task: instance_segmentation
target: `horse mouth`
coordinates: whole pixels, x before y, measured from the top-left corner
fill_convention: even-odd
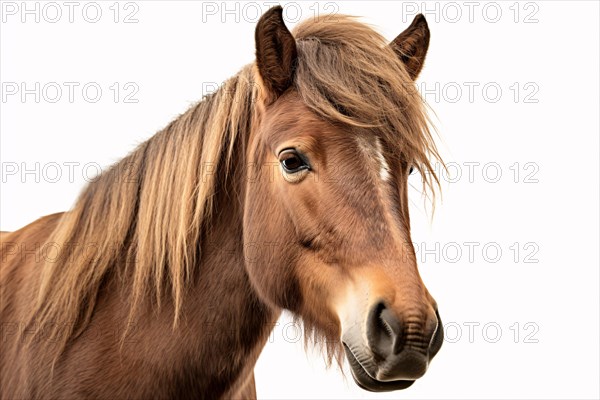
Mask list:
[[[415,381],[413,380],[379,381],[370,376],[345,343],[344,344],[344,348],[346,356],[350,364],[353,378],[358,386],[365,390],[375,392],[381,392],[399,390],[405,389],[411,386]]]

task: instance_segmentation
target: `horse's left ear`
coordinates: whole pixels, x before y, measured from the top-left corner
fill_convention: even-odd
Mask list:
[[[269,102],[273,101],[291,86],[297,58],[297,51],[295,39],[285,25],[282,16],[282,6],[275,6],[268,10],[260,19],[257,25],[255,33],[256,49],[256,56],[258,71],[263,82],[264,88],[267,92],[265,99]]]
[[[419,74],[423,66],[428,48],[430,39],[430,32],[425,18],[422,14],[418,14],[414,19],[410,26],[393,40],[390,44],[399,57],[403,62],[412,79],[415,80]]]

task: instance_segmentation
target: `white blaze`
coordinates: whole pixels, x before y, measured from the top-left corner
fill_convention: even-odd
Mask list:
[[[391,177],[390,168],[383,154],[383,149],[379,138],[375,138],[375,144],[374,146],[365,139],[361,137],[357,137],[357,141],[361,150],[366,154],[368,158],[373,159],[378,164],[379,174],[380,178],[384,181],[388,181]]]
[[[380,176],[383,181],[388,181],[390,178],[390,168],[383,154],[381,142],[380,142],[379,138],[376,138],[376,154],[378,159],[380,163]]]

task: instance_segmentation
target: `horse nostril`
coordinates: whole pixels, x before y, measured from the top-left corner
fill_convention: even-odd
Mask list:
[[[400,333],[400,322],[387,307],[381,310],[379,317],[384,329],[390,337],[397,337]]]
[[[401,324],[399,320],[389,308],[387,308],[383,302],[379,302],[370,310],[368,318],[367,333],[368,344],[375,356],[384,360],[392,354],[397,354],[401,349],[400,337],[401,335]]]
[[[402,349],[402,329],[401,322],[389,308],[384,308],[380,314],[380,320],[381,320],[385,330],[389,335],[392,341],[392,350],[393,354],[398,354]]]

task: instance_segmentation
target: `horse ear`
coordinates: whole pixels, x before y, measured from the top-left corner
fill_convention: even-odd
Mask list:
[[[281,6],[275,6],[268,10],[260,19],[257,25],[255,33],[257,67],[265,88],[268,93],[267,97],[273,100],[280,96],[285,90],[291,86],[297,57],[297,51],[295,39],[285,25],[282,16],[283,10]]]
[[[410,26],[393,40],[390,45],[405,65],[412,79],[415,80],[419,74],[423,66],[426,54],[428,49],[430,38],[430,32],[425,18],[422,14],[418,14],[414,19]]]

